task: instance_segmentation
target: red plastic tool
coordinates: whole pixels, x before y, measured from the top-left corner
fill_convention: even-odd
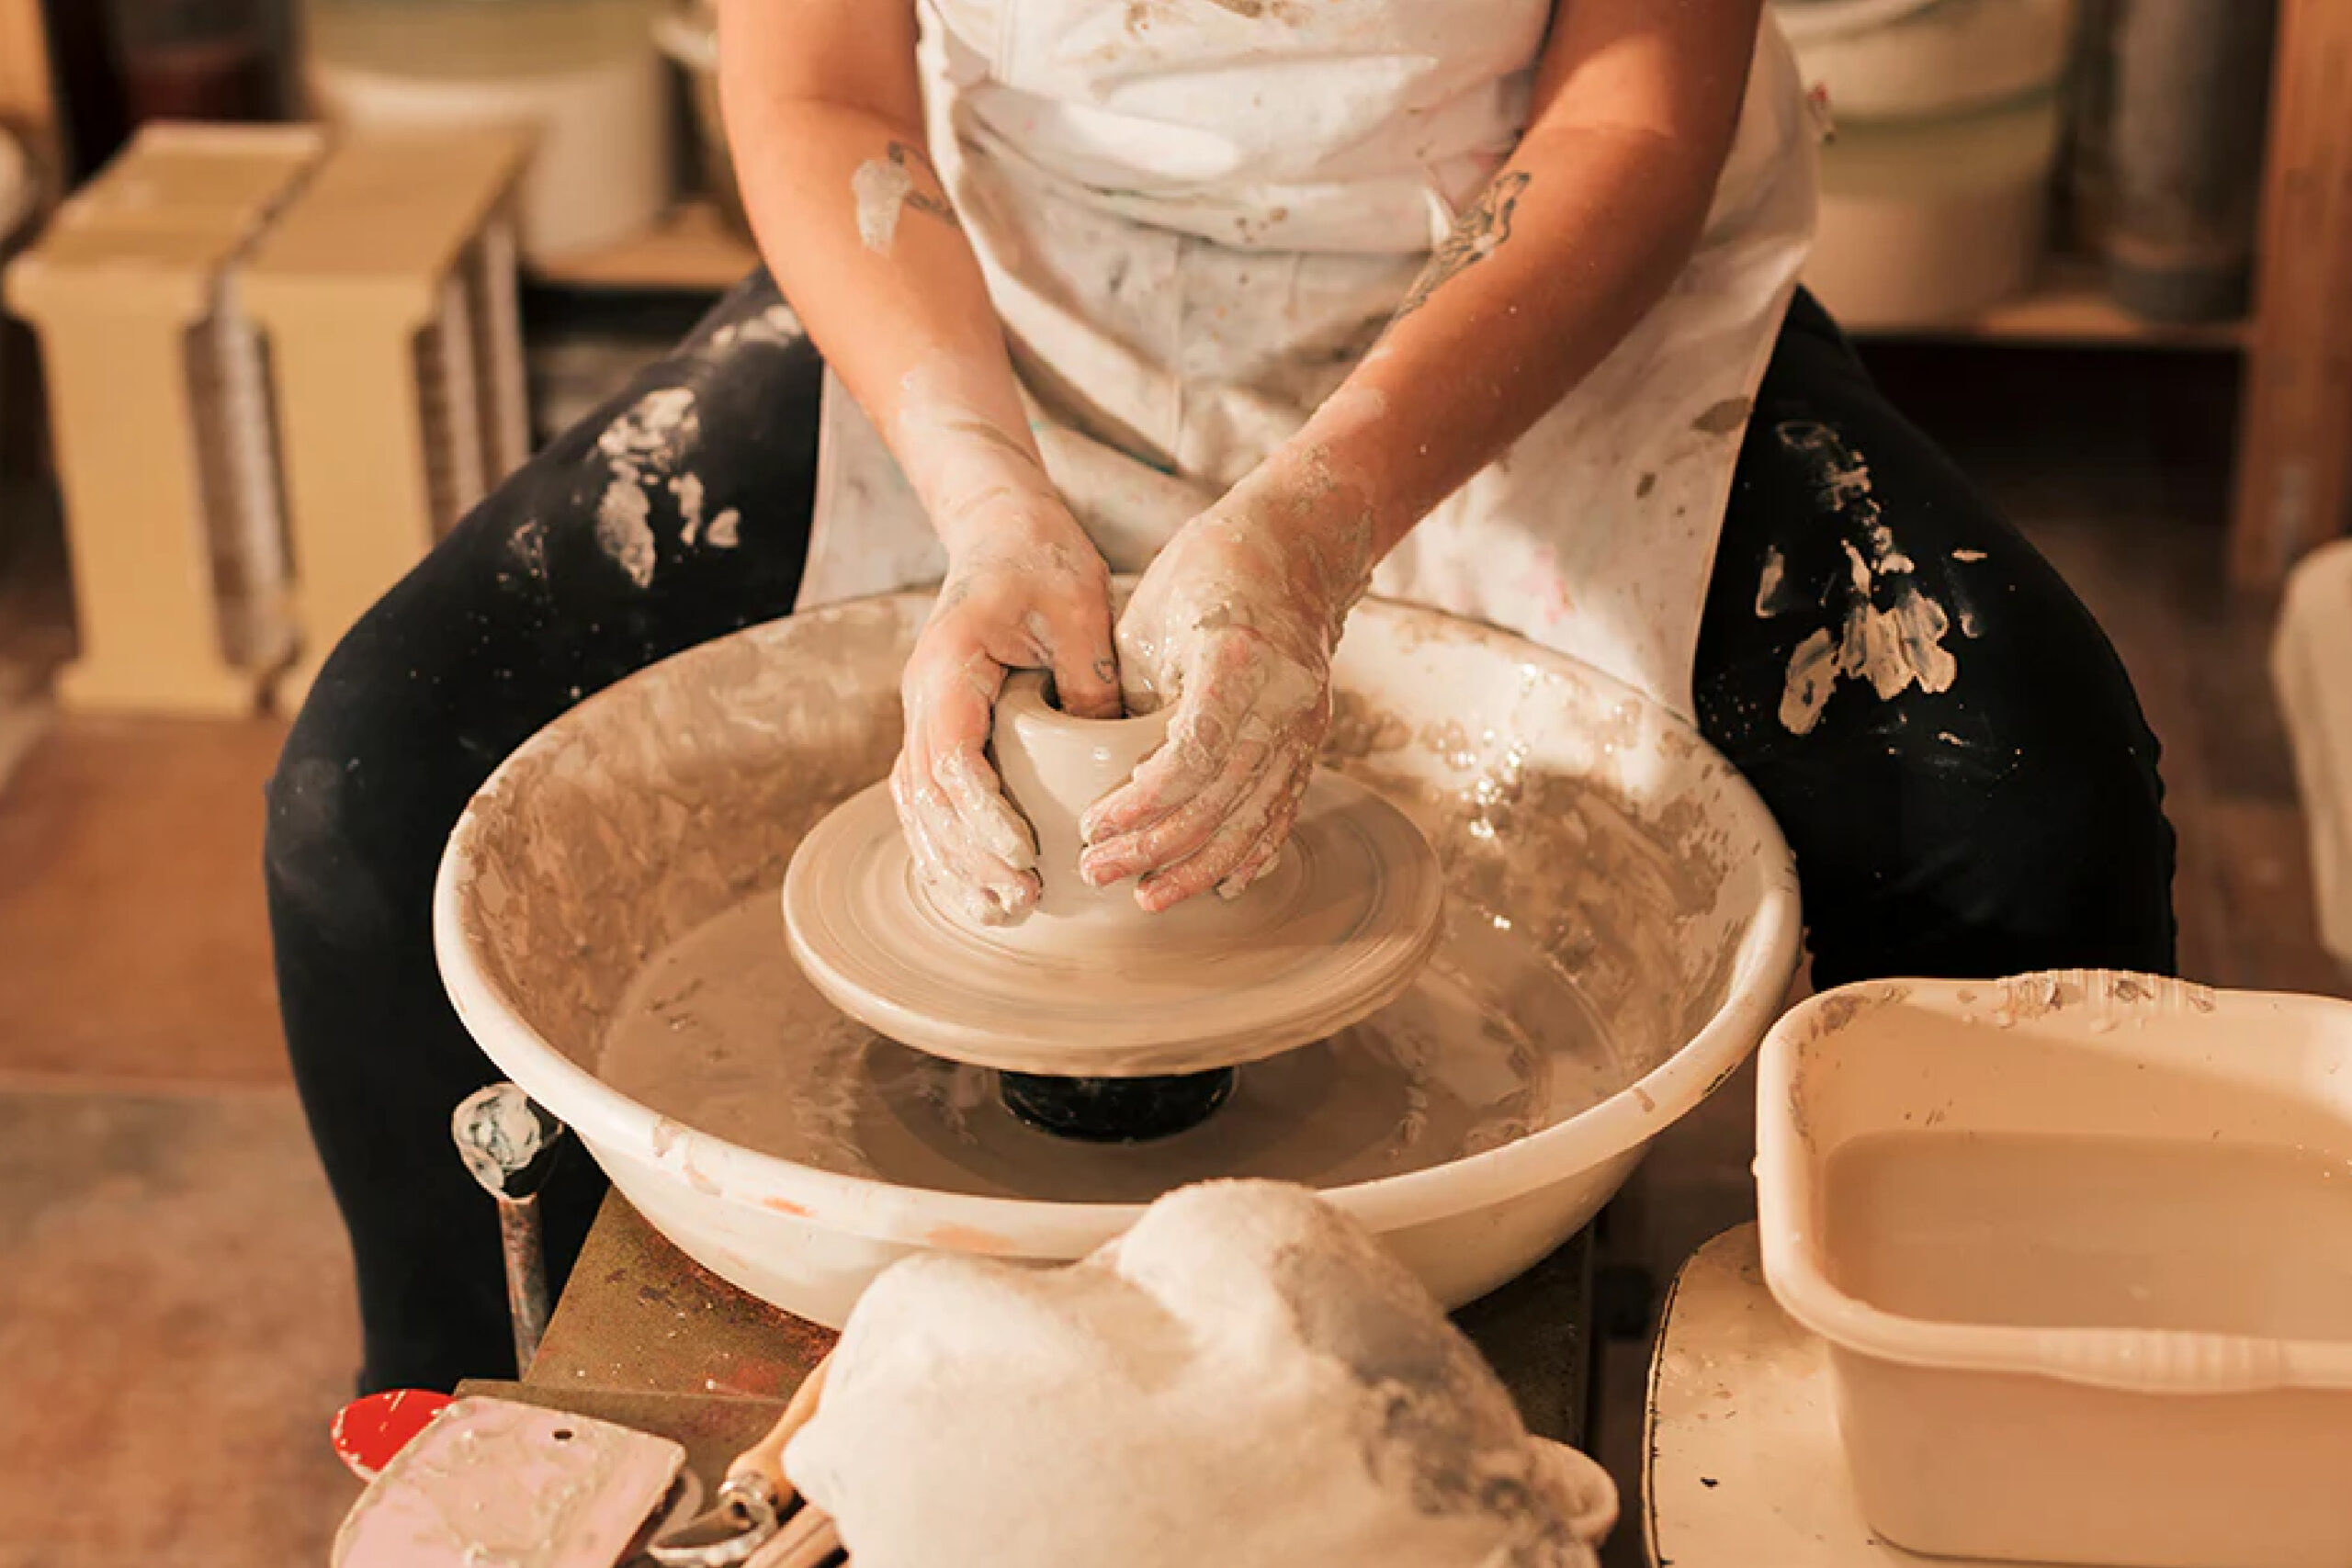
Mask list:
[[[452,1402],[450,1395],[424,1390],[389,1390],[361,1398],[345,1406],[334,1420],[331,1441],[341,1461],[363,1481],[373,1481],[396,1454]]]

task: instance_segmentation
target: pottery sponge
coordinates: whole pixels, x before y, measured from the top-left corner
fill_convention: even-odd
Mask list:
[[[1300,1187],[1227,1180],[1183,1189],[1154,1203],[1130,1232],[1076,1264],[1045,1271],[947,1255],[916,1257],[886,1272],[861,1300],[836,1350],[821,1409],[786,1452],[788,1475],[811,1502],[833,1516],[857,1568],[1095,1568],[1113,1562],[1130,1568],[1292,1568],[1307,1562],[1396,1568],[1586,1568],[1616,1508],[1608,1477],[1581,1454],[1530,1436],[1501,1382],[1426,1291],[1361,1227]]]

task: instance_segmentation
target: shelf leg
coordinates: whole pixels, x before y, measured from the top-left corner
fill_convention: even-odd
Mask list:
[[[2253,327],[2246,356],[2231,548],[2231,575],[2240,586],[2259,591],[2275,588],[2300,556],[2352,526],[2352,6],[2342,0],[2281,0]]]

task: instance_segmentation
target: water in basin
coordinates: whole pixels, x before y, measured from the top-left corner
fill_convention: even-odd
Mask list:
[[[1977,1325],[2185,1331],[2290,1339],[2352,1340],[2352,1163],[2309,1149],[2234,1142],[1945,1130],[1871,1133],[1838,1148],[1824,1167],[1826,1240],[1834,1282],[1853,1297],[1903,1316]]]
[[[1432,963],[1405,998],[1332,1039],[1243,1068],[1233,1098],[1201,1127],[1148,1145],[1105,1146],[1072,1143],[1022,1124],[1000,1102],[992,1072],[929,1057],[886,1040],[838,1013],[804,979],[786,949],[778,899],[763,892],[719,914],[651,958],[622,998],[607,1033],[598,1075],[610,1086],[678,1122],[739,1145],[825,1170],[941,1191],[1060,1201],[1141,1202],[1193,1179],[1241,1175],[1330,1188],[1436,1167],[1517,1139],[1594,1104],[1631,1078],[1601,1021],[1568,990],[1534,943],[1493,918],[1456,909]]]

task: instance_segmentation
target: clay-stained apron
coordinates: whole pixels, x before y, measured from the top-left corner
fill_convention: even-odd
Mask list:
[[[1296,430],[1371,345],[1432,246],[1507,155],[1524,120],[1527,81],[1554,6],[1544,0],[926,0],[923,53],[934,151],[1012,338],[1049,469],[1115,571],[1140,571],[1170,533]],[[1768,19],[1758,39],[1741,123],[1698,251],[1669,294],[1577,389],[1421,524],[1380,569],[1374,592],[1494,624],[1595,664],[1690,716],[1690,670],[1703,597],[1746,417],[1813,232],[1817,125],[1785,44]],[[845,389],[827,381],[816,521],[801,608],[936,581],[945,563],[911,491]]]

